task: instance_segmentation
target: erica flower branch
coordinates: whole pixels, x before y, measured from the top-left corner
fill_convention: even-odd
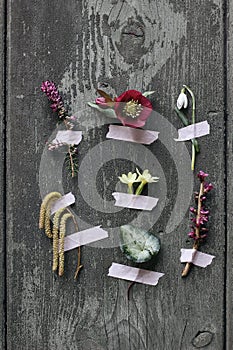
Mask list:
[[[192,224],[191,226],[191,230],[188,234],[189,237],[193,239],[194,243],[192,248],[196,251],[201,243],[207,236],[208,228],[206,228],[206,224],[208,223],[209,219],[209,210],[206,209],[205,204],[206,197],[207,193],[213,189],[213,184],[205,182],[205,178],[209,175],[201,171],[197,175],[200,181],[200,187],[199,192],[194,192],[196,203],[197,203],[196,207],[191,207],[190,212],[195,215],[191,219]],[[182,278],[188,275],[191,266],[191,262],[187,262],[184,269],[182,272]]]
[[[69,116],[67,110],[65,109],[63,100],[54,82],[50,81],[44,81],[41,86],[41,91],[45,93],[48,99],[51,103],[50,107],[53,111],[57,113],[59,119],[58,120],[59,123],[63,122],[67,130],[72,130],[74,126],[73,122],[76,118],[73,116]],[[77,145],[68,145],[68,151],[66,159],[69,171],[72,177],[76,176],[77,170]],[[64,145],[63,143],[52,143],[48,145],[48,149],[52,151]]]

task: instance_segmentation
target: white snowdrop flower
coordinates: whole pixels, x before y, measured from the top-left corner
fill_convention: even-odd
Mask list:
[[[182,90],[177,100],[177,107],[180,111],[181,108],[187,108],[188,104],[188,100],[187,96],[184,92],[183,90]]]

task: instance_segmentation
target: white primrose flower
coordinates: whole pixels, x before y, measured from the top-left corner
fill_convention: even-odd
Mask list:
[[[135,173],[129,172],[128,175],[124,174],[121,175],[123,176],[118,177],[122,183],[129,185],[131,185],[136,182],[138,182],[138,180],[136,180],[137,176],[137,174]]]
[[[177,107],[180,111],[181,108],[187,108],[188,106],[188,99],[186,94],[185,94],[183,89],[182,89],[180,94],[177,100]]]
[[[160,181],[158,177],[152,177],[152,175],[150,174],[148,169],[144,170],[142,174],[140,173],[138,169],[136,169],[137,172],[139,176],[138,175],[138,179],[137,182],[141,182],[145,184],[148,183],[152,183]]]

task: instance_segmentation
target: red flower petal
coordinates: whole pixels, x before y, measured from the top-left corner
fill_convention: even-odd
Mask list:
[[[116,101],[115,106],[115,110],[117,117],[122,123],[124,125],[130,126],[133,127],[141,127],[145,125],[145,122],[151,113],[152,109],[152,105],[149,99],[142,95],[142,93],[136,90],[127,90],[114,100]],[[132,118],[126,115],[123,110],[127,102],[131,101],[132,100],[137,101],[141,106],[143,108],[140,114],[137,118]]]

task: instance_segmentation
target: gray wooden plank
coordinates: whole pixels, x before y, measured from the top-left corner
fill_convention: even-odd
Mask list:
[[[8,129],[8,206],[8,344],[8,349],[132,349],[182,349],[189,350],[204,346],[208,349],[222,350],[224,342],[224,260],[225,240],[220,233],[224,231],[224,164],[223,44],[222,1],[169,1],[159,2],[87,1],[83,2],[71,1],[67,4],[59,0],[52,6],[50,1],[28,3],[22,0],[20,4],[10,0],[9,11],[10,31]],[[133,287],[130,300],[126,296],[128,283],[107,278],[108,268],[112,262],[127,263],[119,248],[85,247],[82,251],[84,268],[78,281],[72,281],[77,252],[67,254],[65,278],[59,279],[51,273],[51,246],[45,236],[39,233],[37,225],[40,200],[39,169],[45,142],[53,131],[55,123],[47,106],[47,102],[39,91],[40,82],[47,78],[57,80],[73,114],[86,107],[86,101],[95,98],[95,88],[104,84],[110,93],[118,94],[128,88],[142,90],[155,89],[156,93],[153,99],[156,110],[177,128],[181,126],[171,109],[183,83],[189,84],[196,93],[199,120],[208,119],[211,125],[211,135],[200,140],[201,153],[197,160],[197,169],[202,168],[209,173],[216,189],[211,196],[211,233],[202,250],[217,255],[214,263],[205,270],[194,268],[186,281],[180,278],[182,267],[179,261],[180,247],[187,247],[188,212],[178,228],[169,233],[166,226],[177,195],[178,177],[172,154],[172,141],[168,142],[168,151],[160,142],[153,148],[153,164],[158,159],[164,172],[168,190],[167,205],[162,215],[156,223],[150,218],[148,224],[154,223],[153,231],[161,237],[162,250],[156,261],[145,267],[166,273],[156,288],[139,285]],[[90,130],[90,119],[80,120],[81,127],[88,135],[80,148],[80,156],[87,161],[92,161],[92,147],[97,146],[101,166],[97,188],[90,175],[89,186],[109,199],[112,188],[107,187],[108,179],[114,180],[127,162],[120,164],[117,146],[112,145],[113,157],[109,164],[105,164],[106,153],[104,146],[106,128],[93,121],[95,128]],[[104,213],[82,201],[77,181],[63,180],[64,189],[72,189],[77,196],[77,213],[88,223],[102,223],[104,227],[120,224],[125,218]],[[128,158],[133,160],[136,147],[129,150]],[[149,166],[150,157],[145,155],[145,166]],[[152,125],[155,129],[161,127],[154,120]],[[147,223],[141,220],[142,227]]]
[[[226,252],[227,256],[226,263],[226,349],[228,350],[232,349],[233,339],[233,323],[232,319],[233,305],[233,290],[232,286],[233,276],[233,257],[232,248],[233,244],[232,235],[232,227],[233,217],[232,213],[233,197],[233,186],[232,182],[233,166],[233,150],[232,145],[233,125],[232,120],[233,102],[232,93],[233,71],[233,48],[232,44],[233,36],[233,5],[231,1],[227,1],[226,7],[228,16],[226,18],[226,51],[227,49],[226,56],[227,84],[227,96],[226,94],[227,119],[226,123],[227,127],[227,175],[226,179],[227,193],[227,237]]]
[[[0,298],[1,302],[0,307],[0,330],[1,334],[0,341],[0,348],[3,349],[5,348],[5,272],[4,268],[5,264],[5,217],[4,213],[5,199],[4,173],[4,131],[5,127],[4,123],[5,117],[5,110],[4,112],[5,104],[4,94],[5,78],[5,42],[5,1],[1,0],[0,3],[0,61],[0,187],[1,191],[0,208],[0,225],[1,229],[0,242]]]

